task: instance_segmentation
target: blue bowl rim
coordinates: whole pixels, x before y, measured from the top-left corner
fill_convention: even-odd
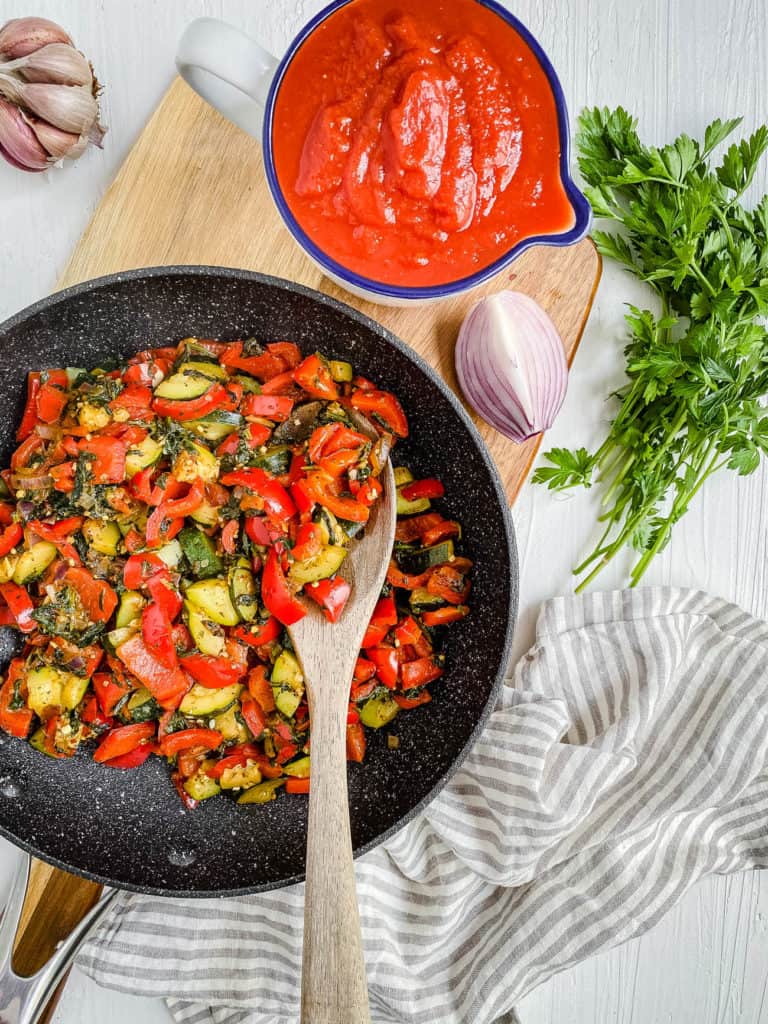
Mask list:
[[[494,276],[530,247],[539,243],[559,247],[575,244],[586,235],[591,225],[592,216],[589,202],[573,180],[570,169],[570,128],[566,99],[557,74],[546,53],[536,38],[524,24],[495,0],[473,0],[495,13],[520,35],[536,57],[549,82],[555,100],[560,148],[560,177],[574,213],[574,225],[565,232],[529,236],[520,241],[496,260],[472,274],[444,284],[416,287],[403,287],[380,282],[351,271],[330,257],[312,241],[299,224],[288,206],[278,181],[272,150],[272,129],[277,95],[283,78],[296,53],[314,29],[332,14],[355,0],[334,0],[304,25],[289,46],[279,63],[271,82],[265,106],[262,134],[262,145],[267,182],[274,201],[287,227],[296,241],[325,271],[353,287],[396,300],[426,300],[446,297],[472,288]]]

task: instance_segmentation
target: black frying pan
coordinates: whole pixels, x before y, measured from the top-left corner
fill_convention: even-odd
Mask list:
[[[184,337],[292,339],[307,353],[316,350],[353,363],[357,371],[398,393],[408,414],[412,435],[395,453],[419,475],[436,475],[446,483],[448,513],[463,521],[466,553],[475,560],[471,616],[447,630],[447,672],[433,690],[433,702],[397,718],[398,751],[387,750],[385,731],[371,736],[365,763],[349,765],[349,789],[353,844],[358,855],[393,834],[426,804],[460,764],[494,704],[508,658],[516,610],[518,573],[513,531],[502,486],[486,448],[456,397],[423,360],[384,328],[341,303],[290,282],[245,271],[203,267],[175,267],[134,271],[87,282],[42,300],[0,326],[0,464],[7,465],[23,404],[27,370],[55,366],[94,366],[110,358],[124,358],[143,348],[173,344]],[[141,769],[123,772],[99,766],[86,751],[65,762],[51,760],[0,732],[0,834],[39,857],[64,869],[116,887],[166,895],[233,895],[286,885],[302,879],[308,801],[298,797],[245,808],[223,798],[207,802],[191,813],[183,809],[163,761],[151,758]],[[0,657],[5,664],[15,649],[15,633],[1,629]]]

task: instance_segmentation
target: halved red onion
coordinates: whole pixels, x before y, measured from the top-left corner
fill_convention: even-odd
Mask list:
[[[482,299],[468,313],[460,329],[455,352],[456,369],[460,385],[468,402],[483,419],[513,441],[520,443],[550,427],[562,404],[567,390],[568,368],[562,341],[551,319],[536,301],[522,293],[505,290]]]

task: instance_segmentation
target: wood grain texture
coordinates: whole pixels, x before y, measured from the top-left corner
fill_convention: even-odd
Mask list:
[[[307,842],[301,1007],[301,1024],[366,1024],[370,1021],[367,986],[355,882],[347,789],[346,726],[350,684],[360,644],[381,591],[394,542],[396,515],[396,495],[392,467],[388,461],[382,476],[384,493],[361,540],[353,545],[340,570],[353,589],[342,618],[336,625],[327,621],[317,606],[288,630],[305,676],[312,725],[311,780]],[[364,432],[376,436],[372,426]]]
[[[279,53],[302,23],[323,5],[324,0],[201,0],[121,0],[120,4],[94,4],[88,0],[35,0],[34,13],[63,22],[92,59],[106,88],[104,104],[110,129],[103,151],[93,151],[66,172],[23,176],[0,162],[0,317],[5,317],[52,290],[89,218],[172,78],[175,41],[190,19],[204,15],[226,18]],[[559,73],[573,115],[585,104],[622,104],[638,116],[643,133],[659,144],[679,130],[700,135],[710,118],[743,115],[749,130],[765,119],[768,108],[768,6],[759,0],[593,0],[503,0],[537,35]],[[710,879],[698,885],[646,935],[560,974],[536,988],[517,1008],[523,1024],[768,1024],[768,876],[759,872]],[[757,615],[768,615],[767,473],[763,470],[746,481],[728,475],[710,480],[650,574],[648,582],[702,587],[736,601]],[[529,646],[540,601],[571,588],[570,569],[590,541],[598,497],[594,492],[563,501],[526,484],[514,508],[522,573],[518,652]],[[572,372],[566,405],[544,444],[600,444],[610,409],[602,400],[621,380],[622,314],[625,301],[650,303],[648,294],[613,267],[607,267]],[[55,1024],[167,1024],[171,1020],[162,1002],[101,989],[75,968],[55,1017]],[[18,0],[0,0],[0,22],[29,12]],[[0,841],[0,887],[7,886],[12,864],[6,843]],[[622,585],[619,565],[600,582],[599,589]],[[753,198],[766,190],[768,181],[763,170],[750,191]]]

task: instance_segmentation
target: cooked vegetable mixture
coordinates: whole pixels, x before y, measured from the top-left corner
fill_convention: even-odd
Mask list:
[[[395,442],[409,433],[398,398],[355,374],[350,363],[303,355],[294,343],[218,342],[186,338],[175,347],[143,351],[117,370],[62,369],[30,373],[27,401],[10,467],[0,473],[0,623],[22,632],[27,646],[10,664],[0,690],[0,728],[53,758],[70,758],[82,744],[96,740],[93,759],[115,769],[135,768],[154,754],[168,759],[175,786],[187,807],[229,789],[241,803],[267,803],[283,785],[288,793],[307,793],[309,781],[309,718],[302,672],[285,628],[307,613],[301,595],[317,603],[332,623],[339,619],[350,591],[338,570],[383,490],[378,477]],[[430,507],[444,492],[438,479],[417,479],[402,465],[396,469],[398,518],[395,550],[384,589],[365,635],[351,688],[347,732],[348,759],[363,761],[367,730],[389,726],[399,712],[429,702],[428,686],[443,673],[435,630],[466,616],[471,562],[455,551],[462,528]],[[362,412],[379,431],[375,442],[354,428],[350,410]]]

